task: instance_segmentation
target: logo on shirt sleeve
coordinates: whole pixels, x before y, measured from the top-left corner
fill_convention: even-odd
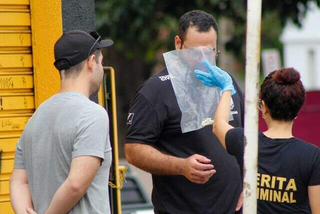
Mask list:
[[[134,116],[134,113],[129,113],[127,119],[127,124],[132,124]]]
[[[234,119],[233,115],[238,114],[238,111],[232,111],[235,105],[234,106],[233,98],[231,99],[230,108],[231,112],[230,113],[229,121],[233,121]]]
[[[170,75],[165,75],[163,76],[159,76],[159,77],[161,81],[165,81],[170,80]]]

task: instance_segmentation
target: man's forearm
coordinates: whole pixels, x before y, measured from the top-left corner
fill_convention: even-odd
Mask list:
[[[19,214],[20,213],[26,213],[26,208],[28,207],[33,209],[33,205],[29,187],[26,170],[24,169],[14,169],[11,176],[10,181],[10,194],[11,204],[13,209],[15,213]]]
[[[72,209],[83,196],[86,192],[85,190],[80,190],[76,188],[72,187],[72,185],[68,179],[60,186],[60,187],[55,194],[52,200],[46,213],[47,214],[62,214],[66,213]]]
[[[26,208],[28,207],[33,209],[33,206],[28,184],[18,184],[17,182],[14,182],[10,183],[10,192],[11,204],[14,211],[17,214],[23,213],[24,214],[26,213]]]
[[[72,160],[69,174],[67,178],[64,182],[59,188],[55,194],[51,202],[47,211],[47,214],[63,214],[68,212],[74,207],[87,191],[91,184],[99,168],[102,160],[98,157],[92,156],[79,156]]]
[[[143,170],[144,170],[153,174],[164,175],[181,175],[185,176],[188,180],[194,183],[203,184],[207,182],[216,172],[213,165],[211,164],[211,160],[203,156],[198,154],[194,154],[186,158],[180,158],[164,154],[152,147],[147,145],[136,143],[125,144],[125,151],[128,162]]]
[[[137,143],[130,143],[125,145],[125,149],[126,157],[129,163],[145,171],[149,172],[153,174],[178,175],[183,175],[183,165],[185,159],[172,156],[164,154],[151,146]]]

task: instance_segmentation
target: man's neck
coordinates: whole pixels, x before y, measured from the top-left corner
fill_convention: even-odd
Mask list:
[[[88,84],[83,81],[80,80],[82,79],[76,78],[78,79],[73,79],[69,78],[71,79],[63,79],[61,82],[61,86],[59,92],[59,93],[68,92],[76,92],[80,93],[89,98],[90,94]]]

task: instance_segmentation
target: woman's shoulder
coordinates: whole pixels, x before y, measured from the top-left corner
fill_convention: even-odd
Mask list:
[[[294,138],[295,140],[294,145],[300,149],[304,149],[302,150],[307,151],[312,152],[312,151],[320,154],[320,148],[317,146],[303,140],[298,138]]]

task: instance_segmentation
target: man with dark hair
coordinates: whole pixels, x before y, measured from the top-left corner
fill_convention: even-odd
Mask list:
[[[182,40],[180,49],[182,49],[183,42],[186,38],[187,30],[191,27],[196,27],[198,32],[208,32],[212,27],[218,36],[218,28],[217,23],[214,17],[211,15],[205,12],[197,10],[195,10],[187,13],[182,16],[179,21],[179,28],[178,37]]]
[[[212,132],[212,124],[198,130],[185,133],[181,132],[181,112],[176,99],[167,69],[165,68],[159,73],[151,77],[136,93],[131,104],[127,124],[125,151],[128,162],[152,174],[153,182],[152,202],[155,208],[155,213],[192,214],[233,213],[240,208],[237,203],[242,187],[239,167],[236,160],[225,151],[216,137]],[[191,11],[181,17],[179,23],[179,33],[174,40],[176,49],[183,49],[201,46],[211,47],[218,57],[217,42],[218,30],[216,22],[212,15],[201,11]],[[243,126],[243,97],[238,85],[233,81],[237,93],[232,97],[233,101],[232,111],[233,120],[229,123],[236,127]]]
[[[109,172],[112,158],[109,137],[109,131],[108,116],[106,110],[97,104],[89,100],[89,96],[98,91],[104,75],[102,64],[103,57],[100,49],[108,47],[114,43],[110,40],[101,41],[101,37],[95,32],[88,33],[78,30],[74,30],[63,34],[55,44],[55,67],[59,70],[61,79],[61,87],[59,93],[53,96],[42,104],[40,106],[29,120],[16,148],[14,169],[10,181],[10,189],[11,203],[15,213],[55,213],[74,213],[78,214],[97,213],[103,214],[110,213],[108,186]]]

